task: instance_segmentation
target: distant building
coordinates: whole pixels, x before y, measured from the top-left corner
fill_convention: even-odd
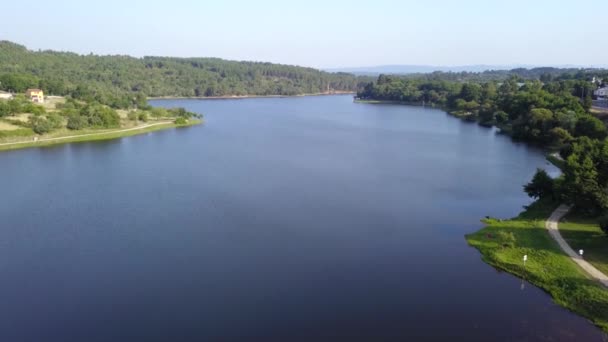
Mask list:
[[[11,99],[14,96],[11,93],[0,91],[0,99],[5,100]]]
[[[26,92],[26,97],[28,97],[32,102],[39,103],[43,103],[44,101],[44,95],[42,90],[38,89],[28,89]]]
[[[598,100],[608,100],[608,86],[605,86],[594,91],[594,94]]]

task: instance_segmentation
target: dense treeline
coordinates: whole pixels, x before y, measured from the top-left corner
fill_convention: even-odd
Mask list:
[[[400,76],[409,79],[416,79],[430,81],[448,81],[471,82],[505,81],[514,76],[521,80],[538,80],[545,82],[567,80],[587,80],[590,74],[596,75],[601,77],[608,78],[608,70],[600,69],[581,69],[569,68],[569,69],[550,67],[537,67],[529,69],[523,68],[518,68],[510,70],[489,70],[481,72],[446,72],[438,71],[430,73],[417,73]]]
[[[376,82],[367,84],[358,94],[359,99],[431,104],[441,106],[457,116],[489,126],[494,125],[514,138],[546,147],[560,149],[563,159],[563,176],[553,181],[540,169],[525,190],[533,197],[551,196],[562,201],[574,204],[581,210],[596,214],[608,211],[608,132],[604,123],[590,113],[593,90],[601,84],[591,82],[593,76],[588,74],[583,77],[577,73],[542,76],[543,82],[539,79],[525,81],[514,75],[503,81],[473,82],[461,82],[445,80],[431,80],[381,75]]]
[[[381,75],[376,82],[367,84],[358,94],[359,99],[367,99],[414,103],[424,103],[443,107],[460,116],[472,121],[477,121],[484,125],[497,125],[505,132],[518,139],[544,145],[559,146],[578,136],[588,136],[600,139],[606,136],[606,130],[602,122],[588,113],[592,103],[591,95],[595,87],[591,82],[575,79],[550,81],[545,83],[538,80],[522,82],[516,77],[512,77],[502,83],[493,81],[481,83],[474,82],[428,81]]]
[[[343,73],[329,73],[310,68],[267,63],[230,61],[214,58],[191,58],[145,57],[81,55],[66,52],[44,51],[36,52],[28,50],[24,47],[7,41],[0,41],[0,90],[22,92],[28,88],[42,88],[47,94],[69,96],[89,102],[97,102],[109,105],[115,108],[125,108],[136,105],[147,96],[216,96],[239,95],[290,95],[325,92],[329,89],[335,91],[356,91],[364,78],[358,78],[352,75]]]

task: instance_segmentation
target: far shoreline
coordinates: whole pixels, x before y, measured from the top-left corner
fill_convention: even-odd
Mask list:
[[[118,139],[157,131],[189,127],[203,124],[203,120],[195,119],[191,119],[185,124],[177,124],[173,121],[160,121],[123,129],[96,130],[84,131],[79,134],[75,134],[67,136],[44,137],[38,140],[24,140],[4,143],[0,143],[0,153],[8,151],[31,148],[39,148],[64,144],[89,142]]]
[[[353,95],[357,93],[353,91],[336,91],[329,93],[312,93],[308,94],[286,95],[235,95],[213,96],[169,96],[147,97],[147,100],[165,100],[182,99],[205,100],[224,100],[241,99],[264,98],[291,98],[304,97],[321,96],[344,95]]]

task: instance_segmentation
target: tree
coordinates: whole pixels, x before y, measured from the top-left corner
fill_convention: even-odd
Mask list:
[[[73,114],[68,117],[67,128],[71,130],[79,130],[87,127],[88,125],[88,121],[86,117],[80,116],[82,115],[75,113],[77,114]]]
[[[554,181],[547,173],[544,169],[538,168],[533,178],[529,183],[524,186],[524,191],[531,197],[537,199],[541,198],[545,198],[549,196],[554,196]]]
[[[29,123],[33,131],[38,134],[42,134],[50,132],[52,129],[52,123],[50,122],[45,118],[41,116],[31,116],[29,119]]]
[[[497,96],[497,91],[496,84],[493,82],[488,82],[482,85],[482,100],[485,102],[490,101],[494,101]]]
[[[462,87],[459,96],[461,98],[468,102],[474,101],[475,102],[479,102],[482,92],[482,88],[479,84],[473,83],[465,83]]]
[[[168,116],[168,113],[166,109],[159,107],[155,107],[150,110],[150,115],[155,118],[158,119]]]
[[[183,117],[177,117],[174,121],[175,124],[178,125],[184,125],[188,123],[188,120]]]
[[[47,116],[47,121],[48,121],[51,128],[52,129],[57,129],[63,127],[63,118],[59,115],[54,113]]]
[[[608,209],[608,194],[606,190],[608,183],[608,146],[605,142],[591,139],[587,137],[582,137],[573,143],[564,164],[563,173],[564,173],[563,188],[563,193],[567,201],[575,205],[581,210],[591,213],[597,213]]]
[[[577,116],[575,112],[571,110],[566,110],[568,111],[558,111],[555,116],[559,126],[564,129],[569,131],[570,132],[574,132],[577,120]]]
[[[575,126],[575,136],[579,137],[582,136],[586,136],[595,139],[604,139],[607,135],[607,131],[605,126],[603,122],[598,119],[594,117],[589,115],[585,115],[578,120]]]
[[[148,120],[148,116],[147,112],[143,111],[140,111],[138,115],[138,119],[143,122],[147,122]]]
[[[0,85],[3,90],[14,92],[21,93],[25,92],[28,88],[37,88],[39,85],[39,80],[35,76],[24,73],[12,73],[8,74],[0,75]]]
[[[497,123],[502,124],[507,123],[509,118],[507,113],[501,110],[499,111],[497,111],[494,116]]]
[[[552,142],[561,145],[568,143],[573,139],[572,135],[566,130],[560,127],[554,127],[550,132]]]

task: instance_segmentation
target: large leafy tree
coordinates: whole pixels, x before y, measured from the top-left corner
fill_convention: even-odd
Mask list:
[[[547,173],[544,169],[537,169],[536,173],[530,183],[526,184],[524,187],[524,191],[531,197],[536,199],[554,196],[554,181]]]
[[[599,212],[608,209],[608,141],[593,140],[588,137],[582,137],[572,144],[571,150],[566,160],[564,168],[564,176],[563,191],[567,200],[582,209],[589,212]]]

